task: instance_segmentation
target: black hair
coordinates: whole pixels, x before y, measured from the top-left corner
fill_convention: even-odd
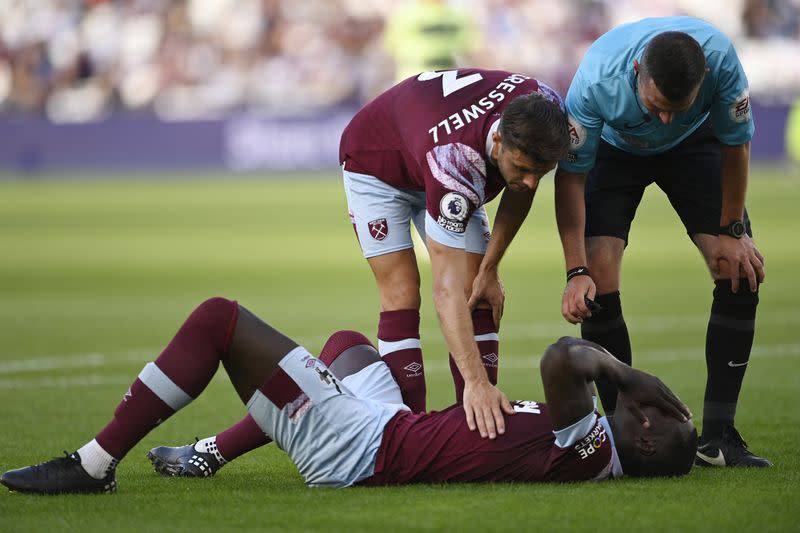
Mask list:
[[[570,137],[566,115],[557,104],[535,92],[514,99],[503,112],[498,130],[501,136],[504,148],[518,150],[526,157],[539,164],[553,163],[566,157],[570,146]]]
[[[705,75],[706,59],[701,46],[696,40],[686,33],[674,31],[667,31],[657,35],[647,44],[640,68],[643,76],[649,77],[654,80],[656,86],[666,99],[674,103],[683,102],[702,81]]]
[[[672,430],[667,433],[659,440],[657,448],[652,454],[647,455],[634,446],[629,451],[624,451],[617,448],[624,475],[635,477],[657,477],[680,476],[688,474],[694,463],[698,440],[697,430],[691,422],[680,422],[675,419],[667,418],[665,423],[673,424]]]

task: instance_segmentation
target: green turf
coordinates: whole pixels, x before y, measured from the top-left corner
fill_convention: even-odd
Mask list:
[[[378,309],[376,289],[349,226],[340,183],[334,174],[308,179],[293,177],[234,180],[230,179],[42,182],[18,180],[0,182],[0,471],[37,462],[81,445],[105,423],[130,382],[146,361],[153,359],[193,306],[209,295],[233,297],[315,351],[332,329],[355,328],[374,335]],[[755,348],[742,393],[737,423],[753,449],[773,459],[777,466],[769,471],[696,470],[685,479],[574,485],[423,486],[383,489],[307,490],[287,458],[274,447],[257,450],[227,467],[211,480],[164,479],[154,474],[144,456],[150,446],[181,443],[222,430],[242,416],[244,411],[221,373],[200,399],[146,437],[118,468],[119,493],[114,496],[34,497],[0,492],[0,531],[264,529],[342,531],[370,530],[619,530],[787,531],[798,529],[800,382],[798,378],[800,291],[792,280],[800,270],[796,207],[800,201],[800,174],[761,170],[752,176],[748,202],[759,244],[767,260],[767,280],[762,289]],[[700,416],[705,375],[703,345],[712,284],[701,260],[660,191],[647,193],[634,227],[624,267],[622,292],[637,365],[660,375]],[[503,264],[508,303],[502,329],[501,387],[513,398],[543,399],[536,366],[537,354],[558,335],[579,333],[560,318],[564,271],[553,219],[552,182],[542,184],[534,210]],[[431,408],[447,406],[453,394],[443,345],[431,307],[429,269],[423,264],[423,337]]]

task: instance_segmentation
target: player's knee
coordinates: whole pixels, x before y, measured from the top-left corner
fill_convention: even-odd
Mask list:
[[[230,313],[232,307],[233,307],[237,304],[233,301],[220,296],[209,298],[201,303],[196,309],[194,313],[212,316]]]
[[[419,277],[395,275],[388,278],[382,281],[379,286],[383,310],[414,309],[419,309],[421,304],[420,289],[420,282]]]
[[[553,364],[553,359],[561,359],[567,356],[569,351],[569,346],[573,344],[575,340],[575,337],[563,336],[554,343],[550,344],[545,350],[541,359],[540,364],[541,366]]]
[[[543,382],[546,384],[548,380],[559,372],[559,369],[563,364],[564,357],[568,351],[566,345],[561,343],[563,338],[547,347],[540,359],[540,372]]]
[[[377,351],[371,341],[366,336],[359,332],[351,330],[340,330],[332,334],[328,339],[320,352],[319,359],[329,366],[341,356],[347,359],[349,354],[348,350],[354,347],[363,347],[364,349],[357,352],[358,356],[352,359],[368,359],[372,362],[379,361],[380,357]]]
[[[552,344],[546,349],[545,354],[552,358],[555,357],[562,359],[568,358],[580,353],[584,348],[587,345],[593,346],[594,344],[577,337],[567,336],[561,336],[556,342]]]
[[[184,324],[183,328],[190,328],[200,334],[208,336],[209,340],[222,349],[227,347],[238,312],[238,302],[221,297],[213,297],[204,301],[193,311]]]

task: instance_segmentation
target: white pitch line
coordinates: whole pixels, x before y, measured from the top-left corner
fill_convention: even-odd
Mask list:
[[[141,348],[118,353],[107,353],[93,352],[78,354],[29,358],[21,357],[12,360],[0,361],[0,375],[28,373],[75,368],[107,367],[115,365],[149,361],[156,357],[161,349]],[[562,321],[556,321],[527,323],[519,321],[504,324],[501,328],[500,334],[501,346],[503,341],[538,340],[554,340],[561,335],[579,335],[579,329]],[[650,333],[677,330],[684,328],[704,328],[708,319],[708,315],[693,315],[687,316],[666,315],[631,319],[627,321],[632,332]],[[666,349],[642,353],[642,355],[650,353],[655,358],[662,360],[690,359],[704,355],[701,349]],[[800,324],[800,313],[794,310],[772,310],[769,314],[770,326],[794,326]],[[303,342],[308,346],[320,346],[327,340],[327,336],[303,336]],[[426,339],[434,338],[441,342],[441,332],[437,329],[428,328],[422,331],[423,349]],[[435,359],[426,357],[426,367],[430,364],[436,364]],[[504,366],[512,358],[506,354]]]
[[[534,322],[526,323],[518,320],[510,323],[502,323],[499,335],[501,343],[505,341],[534,340],[542,339],[554,341],[559,337],[565,335],[580,336],[580,328],[562,320],[542,322]],[[626,319],[630,331],[636,335],[640,333],[662,333],[666,331],[693,329],[704,333],[709,318],[708,314],[683,316],[671,315]],[[800,325],[800,313],[794,311],[780,312],[780,310],[770,310],[769,323],[771,327]],[[427,328],[422,330],[420,334],[424,350],[426,339],[442,340],[441,331],[437,328]],[[322,346],[329,336],[302,336],[302,341],[307,346]],[[758,331],[758,320],[756,327]]]
[[[129,385],[135,376],[127,376],[119,375],[107,376],[89,375],[87,376],[81,376],[58,378],[7,379],[0,379],[0,390],[27,389],[33,388],[38,389],[55,388],[62,389],[116,385]]]
[[[106,367],[114,365],[151,361],[161,350],[152,348],[141,348],[115,354],[105,354],[97,352],[59,356],[53,356],[34,358],[21,358],[0,362],[0,375],[28,373],[75,368]],[[513,341],[531,339],[555,339],[562,334],[570,334],[569,330],[560,332],[557,330],[566,327],[560,321],[547,324],[541,323],[527,327],[517,322],[508,328],[503,328],[500,334],[501,346],[503,341]],[[673,329],[678,325],[696,326],[699,317],[665,317],[649,319],[636,325],[636,331],[649,332]],[[685,349],[663,349],[637,353],[660,360],[675,360],[690,359],[704,355],[702,349],[689,348]],[[324,344],[328,337],[304,337],[304,342],[311,346]],[[780,322],[791,323],[800,322],[800,314],[787,314],[782,316]],[[770,345],[780,349],[787,349],[796,353],[797,343],[787,345]],[[430,330],[423,333],[422,338],[438,335],[439,331]],[[758,354],[758,346],[754,346],[754,355]],[[426,360],[426,367],[429,360],[434,361],[429,356]],[[770,324],[775,325],[774,319]]]
[[[105,376],[99,375],[76,376],[59,378],[48,377],[0,379],[0,390],[56,388],[60,389],[117,385],[129,385],[135,377],[135,372],[129,375],[117,374]],[[692,348],[669,350],[650,350],[637,352],[633,357],[645,359],[649,362],[671,362],[705,357],[703,351]],[[789,357],[794,358],[800,356],[800,344],[778,344],[774,345],[754,345],[750,359],[757,363],[758,359]],[[529,370],[533,373],[537,368],[539,358],[528,355],[510,354],[502,356],[500,364],[501,372],[505,370]],[[432,374],[449,373],[449,364],[446,358],[436,359],[430,358],[425,360],[425,371]]]
[[[74,368],[82,368],[108,366],[120,363],[125,364],[136,361],[143,361],[159,351],[150,349],[137,349],[115,354],[106,354],[95,352],[81,354],[32,358],[23,358],[6,361],[0,361],[0,375]]]
[[[21,373],[35,371],[41,371],[57,369],[78,368],[97,366],[105,364],[106,356],[100,353],[87,353],[87,354],[68,356],[57,356],[6,361],[0,362],[0,374]]]

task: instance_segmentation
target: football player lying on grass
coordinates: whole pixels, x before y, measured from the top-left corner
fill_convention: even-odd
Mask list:
[[[199,395],[210,381],[221,361],[243,403],[264,433],[288,453],[309,486],[383,485],[422,482],[473,482],[506,481],[531,482],[596,480],[622,476],[669,476],[686,474],[691,468],[698,439],[687,408],[658,378],[624,365],[594,344],[564,337],[546,349],[540,364],[547,405],[529,401],[513,402],[515,414],[507,416],[507,431],[493,439],[482,438],[468,423],[459,404],[441,411],[413,414],[402,402],[402,393],[376,351],[362,334],[341,330],[330,337],[319,359],[233,301],[214,297],[204,302],[192,313],[155,362],[147,363],[117,408],[111,421],[93,439],[70,455],[2,474],[0,481],[12,491],[42,493],[112,492],[116,489],[115,468],[121,458],[153,428]],[[600,417],[594,407],[593,380],[605,377],[620,388],[621,400],[613,418]]]

